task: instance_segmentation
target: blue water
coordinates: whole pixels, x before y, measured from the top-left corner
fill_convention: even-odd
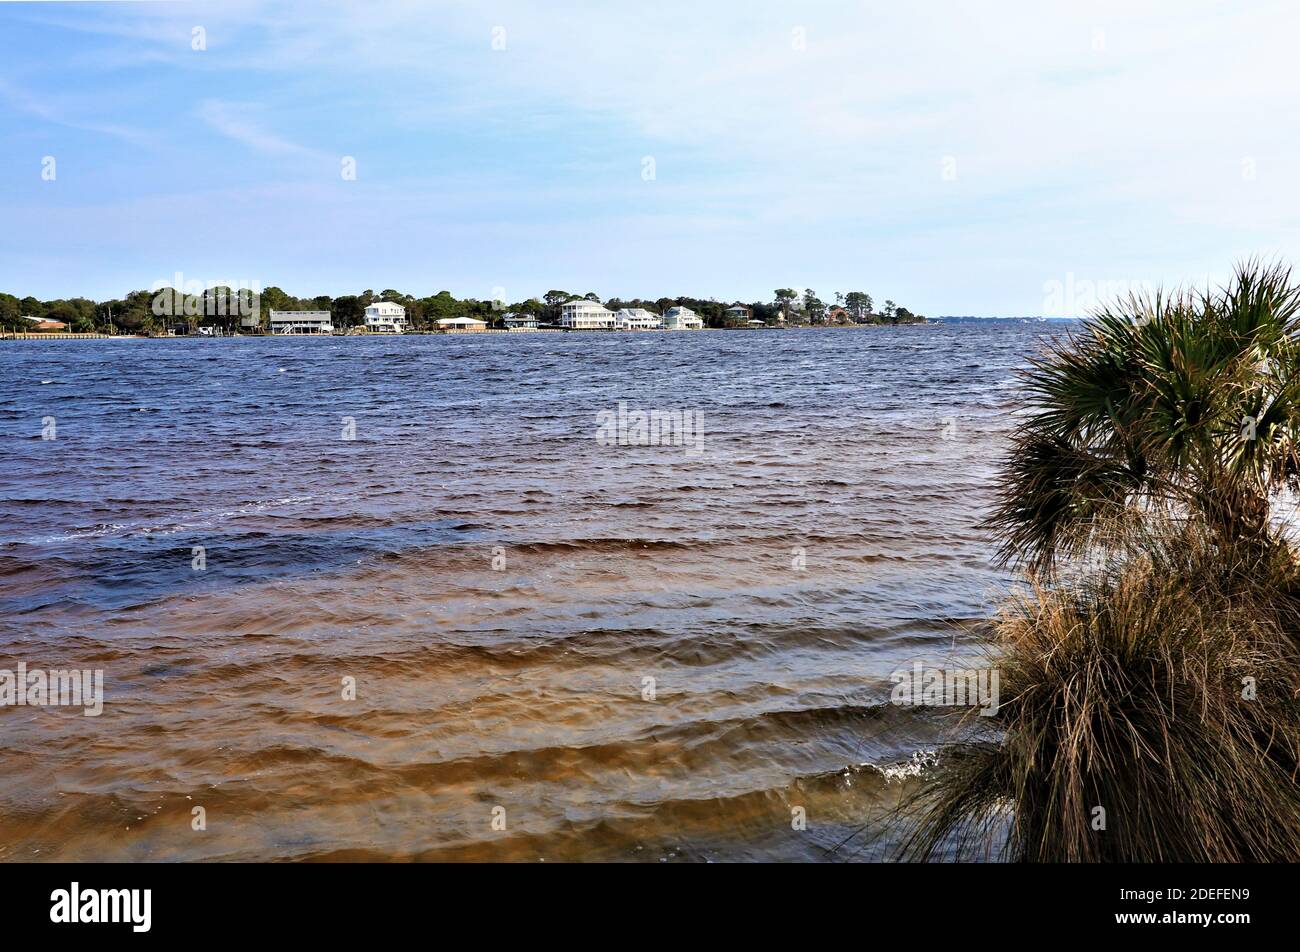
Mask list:
[[[979,524],[1016,406],[1015,374],[1047,327],[958,325],[782,331],[0,343],[0,667],[70,664],[105,668],[106,712],[93,720],[67,710],[0,709],[0,735],[9,753],[0,789],[0,858],[80,859],[315,858],[799,859],[882,858],[897,837],[888,812],[904,783],[898,765],[924,762],[949,727],[932,713],[887,705],[891,670],[977,652],[991,607],[1010,584]],[[681,446],[600,445],[596,417],[623,400],[630,409],[691,411],[704,422],[698,456]],[[200,838],[189,829],[189,809],[201,800],[226,821]],[[819,820],[795,836],[788,820],[796,800]],[[340,698],[341,677],[358,678],[357,700]],[[507,830],[490,827],[491,805],[507,809]],[[832,847],[859,828],[851,850]]]

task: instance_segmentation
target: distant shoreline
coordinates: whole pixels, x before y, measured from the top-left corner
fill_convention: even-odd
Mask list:
[[[934,326],[945,322],[927,319],[893,324],[854,324],[766,326],[762,327],[708,327],[685,330],[646,329],[632,330],[573,330],[565,328],[544,328],[521,330],[496,329],[439,331],[413,331],[398,333],[290,334],[247,334],[213,335],[194,334],[174,335],[120,334],[52,332],[0,332],[0,341],[139,340],[175,340],[292,339],[313,338],[336,339],[387,339],[407,337],[479,336],[486,335],[527,336],[535,334],[593,334],[618,336],[651,334],[675,336],[714,332],[817,331],[876,330],[894,327]]]

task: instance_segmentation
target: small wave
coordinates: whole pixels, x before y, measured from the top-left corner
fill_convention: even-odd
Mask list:
[[[891,783],[920,778],[927,772],[938,766],[940,759],[937,749],[922,749],[914,752],[907,761],[881,765],[866,763],[858,765],[858,769],[873,770]]]

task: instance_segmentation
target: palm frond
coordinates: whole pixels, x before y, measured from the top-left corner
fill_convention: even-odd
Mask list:
[[[1049,571],[1058,558],[1087,545],[1089,523],[1128,506],[1140,511],[1152,502],[1157,488],[1190,510],[1211,509],[1224,532],[1256,531],[1270,491],[1300,483],[1300,290],[1285,267],[1250,260],[1238,266],[1228,287],[1203,291],[1180,290],[1132,296],[1102,308],[1079,329],[1037,355],[1024,375],[1029,410],[1000,477],[997,508],[988,523],[1001,540],[1000,556]]]

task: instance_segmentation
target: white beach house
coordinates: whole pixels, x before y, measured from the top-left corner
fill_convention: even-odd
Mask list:
[[[616,327],[621,330],[661,330],[664,325],[662,317],[644,308],[622,308],[615,313],[616,321]]]
[[[511,312],[502,316],[508,331],[531,331],[538,330],[539,324],[537,317],[532,314]]]
[[[69,330],[67,323],[53,319],[31,316],[23,316],[21,319],[28,322],[30,326],[25,330],[46,332],[53,331],[61,332]]]
[[[366,328],[371,332],[380,333],[404,333],[408,328],[408,323],[405,308],[393,302],[377,301],[366,307],[364,318]]]
[[[438,332],[481,332],[487,330],[487,322],[467,317],[456,317],[454,318],[446,318],[435,321]]]
[[[305,310],[287,311],[270,310],[269,315],[270,334],[332,334],[334,330],[330,311],[309,311]]]
[[[664,327],[669,330],[701,329],[704,325],[702,319],[692,310],[683,306],[675,306],[668,309],[664,315]]]
[[[576,300],[566,303],[562,307],[561,326],[570,330],[614,330],[617,324],[616,315],[598,302],[586,300]]]

